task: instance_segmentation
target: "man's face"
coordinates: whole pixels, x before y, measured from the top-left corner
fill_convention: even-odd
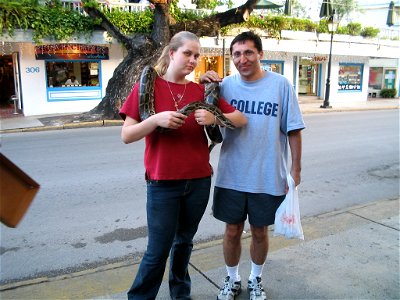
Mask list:
[[[247,40],[247,41],[235,43],[232,47],[232,59],[235,66],[241,75],[242,79],[249,81],[259,79],[262,73],[260,63],[260,59],[262,58],[263,52],[259,52],[255,46],[253,41]]]

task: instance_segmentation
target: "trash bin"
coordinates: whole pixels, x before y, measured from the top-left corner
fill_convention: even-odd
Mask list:
[[[14,113],[12,114],[19,114],[18,111],[18,97],[16,95],[12,95],[10,99],[13,103],[14,107]]]

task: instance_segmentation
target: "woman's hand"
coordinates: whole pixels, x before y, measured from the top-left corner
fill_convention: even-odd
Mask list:
[[[153,116],[156,118],[156,122],[158,126],[165,128],[173,129],[177,129],[181,127],[185,122],[185,120],[187,116],[181,113],[174,111],[165,111],[159,113]]]
[[[165,128],[176,129],[180,128],[185,122],[186,116],[182,114],[175,111],[165,111],[151,116],[141,122],[139,122],[127,116],[122,127],[121,136],[124,143],[129,143],[137,141],[143,138],[147,135],[154,131],[157,127],[161,127]]]
[[[210,112],[204,109],[199,109],[194,112],[194,116],[196,121],[199,125],[217,125],[217,120],[215,116]]]
[[[202,84],[213,82],[221,82],[222,80],[219,76],[217,72],[213,71],[207,71],[207,72],[200,76],[199,81]]]

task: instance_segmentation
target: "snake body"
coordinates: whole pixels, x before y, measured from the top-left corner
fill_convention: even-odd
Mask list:
[[[189,103],[178,111],[179,112],[187,116],[198,109],[204,109],[212,113],[221,123],[224,126],[231,129],[235,128],[231,121],[224,116],[222,112],[217,106],[219,99],[220,88],[218,83],[207,83],[205,86],[205,97],[204,101],[197,101]],[[155,114],[154,101],[154,85],[157,74],[156,70],[151,66],[147,65],[143,70],[140,77],[139,88],[139,113],[142,121]],[[212,143],[208,147],[210,152],[216,144],[222,142],[223,138],[218,126],[207,125],[209,126],[205,126],[207,134]],[[163,128],[158,129],[161,131],[166,130]]]

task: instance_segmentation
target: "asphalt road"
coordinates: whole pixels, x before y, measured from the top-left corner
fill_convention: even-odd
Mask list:
[[[15,230],[1,225],[1,284],[41,276],[54,276],[122,260],[133,260],[144,251],[146,243],[145,190],[143,160],[143,141],[128,145],[121,143],[118,126],[69,130],[6,134],[2,136],[2,152],[32,177],[41,184],[41,188],[27,214]],[[349,112],[305,115],[307,129],[303,133],[303,181],[299,188],[302,216],[310,216],[351,206],[383,199],[399,198],[399,110],[381,111]],[[221,235],[224,225],[211,217],[211,201],[196,236],[197,241],[210,240]],[[212,153],[211,163],[216,169],[219,150],[217,146]]]

